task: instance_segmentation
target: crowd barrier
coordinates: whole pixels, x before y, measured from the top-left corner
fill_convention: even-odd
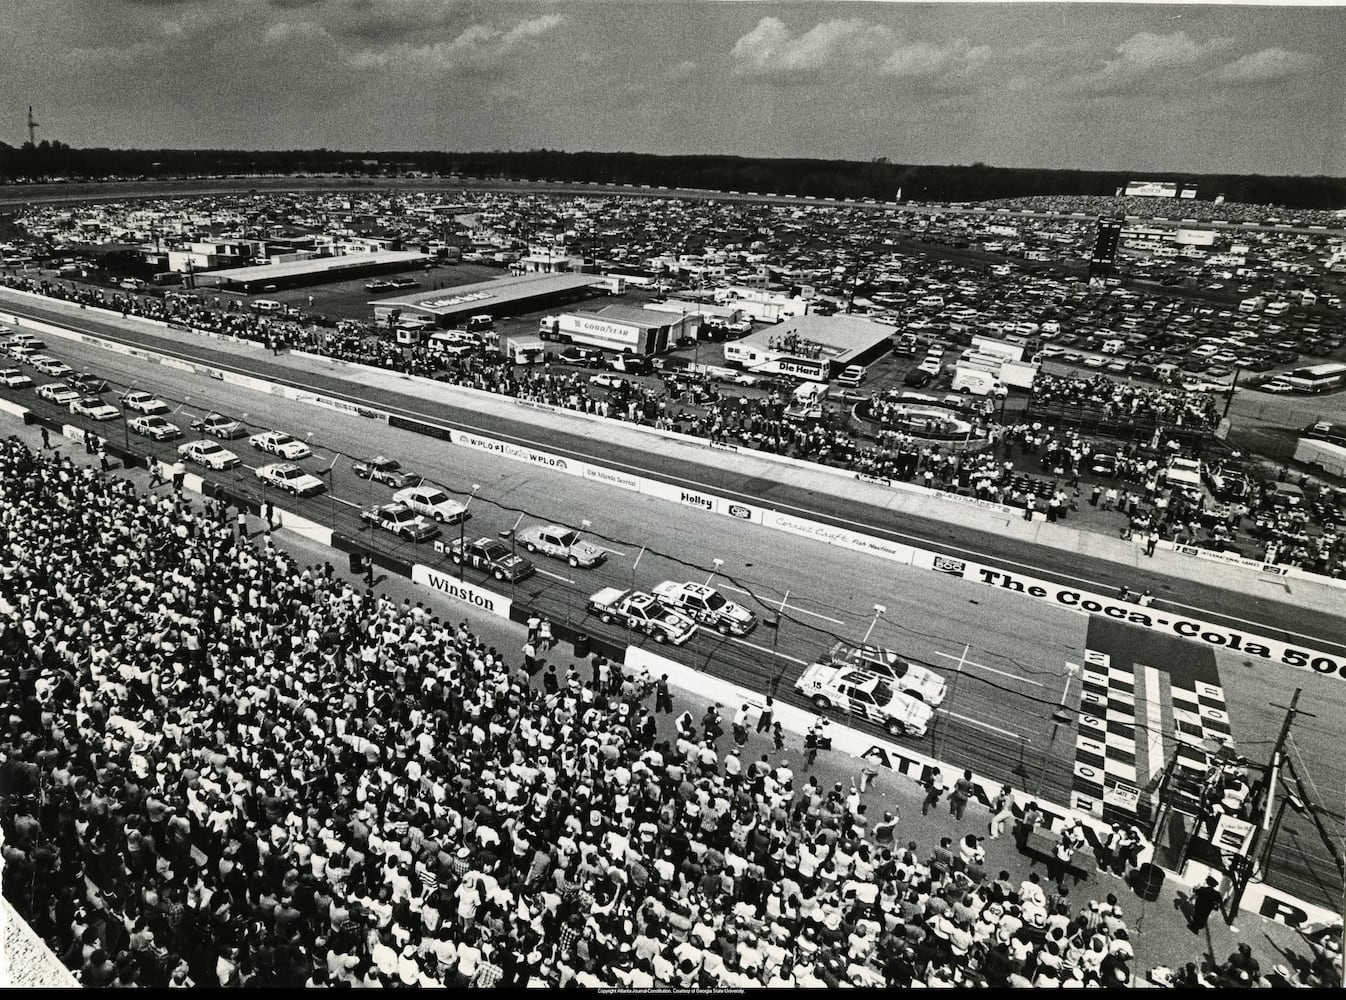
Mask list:
[[[514,622],[526,622],[534,610],[439,568],[406,562],[374,551],[352,538],[285,508],[272,505],[281,525],[334,549],[373,558],[374,563],[448,598],[464,609],[483,612]],[[621,646],[564,624],[552,624],[555,638],[573,643],[577,657],[582,649],[608,657],[629,672],[668,676],[670,685],[729,706],[746,704],[760,712],[765,706],[764,694],[722,678],[718,678],[637,646]],[[843,752],[919,783],[940,762],[886,739],[828,721],[833,752]],[[1335,918],[1332,912],[1253,881],[1242,896],[1242,909],[1293,927]],[[1100,835],[1105,832],[1094,817],[1016,790],[1012,794],[1020,806],[1034,800],[1043,814],[1043,826],[1054,831],[1069,823],[1082,822]],[[219,498],[260,515],[261,505],[256,496],[189,472],[184,478],[184,488],[202,495]],[[821,717],[810,710],[776,702],[772,708],[782,728],[802,737]],[[0,399],[0,410],[56,430],[72,441],[83,441],[84,430],[70,425],[58,425],[19,406]],[[987,808],[998,793],[1002,782],[973,773],[973,799]],[[938,568],[933,562],[946,558],[903,546],[910,554],[910,565],[950,573],[954,567]],[[1183,873],[1169,873],[1176,881],[1196,885],[1209,873],[1205,867],[1191,863]],[[152,460],[128,451],[128,465],[148,464]],[[435,542],[436,551],[444,552],[444,542]],[[935,556],[928,567],[924,556]],[[690,505],[712,510],[699,502]],[[713,504],[718,498],[702,497]]]
[[[1090,614],[1101,614],[1145,628],[1237,652],[1266,662],[1346,680],[1346,658],[1218,624],[1148,608],[1108,596],[1007,571],[967,559],[957,558],[687,487],[682,487],[526,446],[368,408],[267,381],[186,362],[176,363],[200,374],[218,373],[226,382],[300,401],[378,416],[393,426],[513,460],[677,503],[681,505],[813,539],[919,569],[930,570]],[[161,360],[151,352],[24,318],[21,325],[154,361]],[[643,428],[658,434],[707,446],[707,442],[672,432]],[[465,393],[499,397],[481,390],[451,387]],[[575,411],[531,405],[574,416]],[[1316,583],[1324,582],[1314,575],[1303,575]],[[440,386],[446,384],[407,376]]]

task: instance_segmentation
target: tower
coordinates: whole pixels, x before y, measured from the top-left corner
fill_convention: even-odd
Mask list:
[[[30,145],[36,145],[35,136],[35,130],[41,126],[35,120],[33,116],[33,109],[30,105],[28,108],[27,122],[28,140]]]

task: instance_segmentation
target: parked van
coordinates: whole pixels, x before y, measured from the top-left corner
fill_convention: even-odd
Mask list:
[[[1118,354],[1126,347],[1126,341],[1121,339],[1110,339],[1103,342],[1100,349],[1102,353],[1112,355]]]
[[[953,392],[960,392],[964,394],[982,396],[993,396],[1001,400],[1008,395],[1008,388],[988,371],[957,366],[951,386]]]
[[[267,299],[257,299],[250,302],[250,307],[253,311],[264,314],[278,314],[283,312],[285,307],[279,301]]]

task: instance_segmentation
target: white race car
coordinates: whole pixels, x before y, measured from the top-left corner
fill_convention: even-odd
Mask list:
[[[890,681],[900,690],[933,706],[941,705],[947,694],[947,682],[931,667],[902,657],[892,650],[869,645],[855,645],[838,641],[820,661],[831,666],[864,670]]]
[[[834,706],[855,717],[883,727],[890,735],[923,736],[926,732],[935,711],[931,706],[894,688],[891,682],[866,671],[815,663],[806,669],[794,687],[823,711]]]
[[[69,404],[70,412],[74,415],[83,415],[97,421],[108,421],[118,419],[121,415],[120,411],[97,396],[83,396]]]
[[[80,393],[63,382],[52,382],[38,387],[36,391],[38,396],[42,398],[58,404],[65,405],[80,399]]]
[[[17,369],[5,369],[0,371],[0,386],[7,388],[25,388],[33,385],[33,380],[28,376]]]
[[[607,556],[607,551],[582,539],[576,530],[555,525],[532,525],[519,530],[516,535],[516,542],[530,553],[541,552],[551,557],[567,561],[571,567],[591,568],[603,562]]]
[[[162,400],[147,391],[132,391],[125,394],[122,398],[123,405],[130,410],[147,415],[166,414],[170,412],[170,407]]]
[[[183,458],[211,469],[227,469],[241,465],[241,459],[234,453],[215,442],[206,440],[199,440],[178,446],[178,452]]]
[[[62,361],[45,355],[37,355],[29,360],[38,371],[51,376],[58,377],[73,374],[74,370]]]
[[[326,486],[323,481],[294,465],[287,463],[275,463],[259,467],[255,474],[265,485],[272,486],[298,496],[316,495],[325,491]]]
[[[272,430],[253,435],[249,439],[250,445],[265,452],[293,461],[310,457],[312,453],[308,445],[282,432]]]
[[[182,432],[179,426],[168,421],[162,416],[156,414],[138,416],[128,420],[128,427],[131,432],[157,440],[170,440],[181,436]]]
[[[699,623],[727,635],[746,635],[757,625],[757,618],[750,610],[726,599],[715,588],[693,582],[664,581],[653,588],[653,594],[662,604],[682,613]]]
[[[698,626],[686,615],[666,608],[652,594],[618,588],[604,588],[590,597],[586,608],[605,623],[615,620],[632,630],[643,632],[659,643],[667,642],[677,645],[684,643],[697,631]]]
[[[455,523],[460,520],[465,520],[469,515],[464,505],[454,500],[438,487],[427,485],[421,485],[396,491],[393,495],[393,499],[408,506],[413,510],[440,523]]]

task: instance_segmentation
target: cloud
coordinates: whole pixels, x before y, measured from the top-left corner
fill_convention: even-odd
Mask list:
[[[1105,60],[1101,68],[1076,79],[1076,83],[1087,89],[1100,93],[1144,89],[1166,85],[1179,76],[1201,73],[1201,65],[1233,44],[1233,39],[1217,38],[1204,43],[1196,41],[1181,30],[1167,35],[1141,31],[1115,46],[1116,58]]]
[[[974,46],[962,38],[947,42],[906,40],[888,26],[871,24],[859,18],[829,20],[794,37],[782,21],[774,17],[763,17],[752,30],[738,39],[731,51],[737,76],[771,79],[779,82],[800,83],[828,75],[864,74],[911,81],[944,82],[966,76],[989,60],[993,52],[987,45]]]
[[[348,58],[351,65],[360,69],[399,69],[432,73],[488,71],[526,46],[558,28],[565,21],[561,15],[550,14],[517,23],[508,29],[475,23],[450,40],[420,45],[404,42],[378,49],[369,48],[355,52]]]
[[[1213,74],[1213,78],[1221,83],[1237,85],[1249,85],[1279,81],[1304,74],[1317,66],[1320,60],[1314,56],[1277,47],[1273,47],[1246,55],[1219,68]]]
[[[308,19],[294,22],[278,21],[268,26],[263,36],[263,43],[269,46],[308,45],[319,43],[328,43],[332,41],[330,34],[321,26]]]

